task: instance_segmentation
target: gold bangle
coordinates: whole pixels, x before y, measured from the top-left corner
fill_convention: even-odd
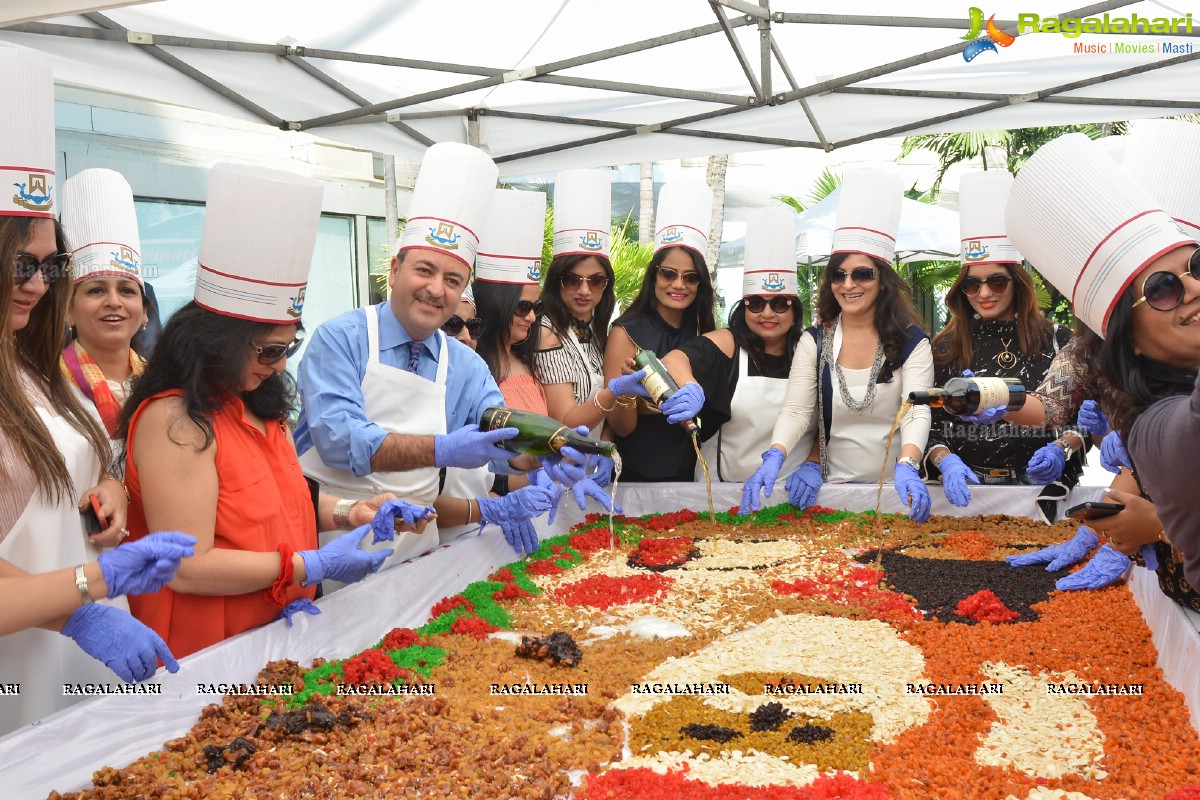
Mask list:
[[[126,497],[127,501],[131,498],[127,487],[123,481],[110,473],[105,473],[101,476],[100,481],[109,480],[115,482],[120,486]]]
[[[614,394],[614,405],[607,409],[602,406],[599,400],[599,390],[592,397],[592,401],[596,408],[602,412],[602,414],[606,415],[612,412],[616,408],[617,399]]]
[[[472,501],[469,499],[467,499],[467,517],[465,525],[470,525],[472,522],[473,514]]]
[[[627,396],[619,396],[615,397],[615,405],[625,409],[632,409],[637,407],[637,400],[636,396],[629,395]]]

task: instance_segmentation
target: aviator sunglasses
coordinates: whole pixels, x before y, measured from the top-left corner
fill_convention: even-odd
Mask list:
[[[284,358],[294,355],[303,343],[303,335],[299,332],[295,339],[289,343],[283,344],[272,344],[261,346],[251,341],[249,346],[256,351],[258,362],[262,365],[272,365]]]
[[[1144,301],[1152,308],[1165,312],[1171,311],[1179,307],[1183,302],[1185,291],[1182,280],[1183,274],[1188,274],[1195,280],[1200,280],[1200,248],[1193,251],[1189,258],[1187,271],[1177,274],[1166,271],[1158,271],[1151,274],[1143,283],[1143,296],[1132,304],[1134,309]]]
[[[561,280],[563,286],[569,288],[578,288],[585,281],[584,277],[574,273],[563,273]],[[603,275],[594,274],[585,278],[589,288],[596,290],[601,290],[608,284],[608,278]]]
[[[661,266],[657,268],[657,274],[660,279],[669,284],[673,283],[680,278],[680,271],[673,268]],[[688,286],[696,286],[700,283],[701,277],[697,271],[687,272],[682,274],[683,283]]]
[[[523,317],[531,313],[540,314],[543,308],[543,301],[539,300],[537,301],[519,300],[514,309],[514,316]]]
[[[457,336],[465,326],[469,336],[473,340],[477,340],[484,324],[483,320],[477,317],[469,320],[463,320],[459,315],[452,315],[442,326],[442,330],[450,336]]]
[[[68,267],[71,261],[71,253],[57,253],[40,262],[32,255],[25,253],[21,253],[14,256],[13,267],[13,274],[14,284],[18,286],[25,284],[37,273],[41,273],[43,281],[48,284],[68,274]]]
[[[831,277],[833,285],[839,285],[843,283],[848,275],[856,283],[870,283],[875,281],[878,277],[878,268],[874,267],[856,267],[848,272],[840,268],[836,268],[831,271]]]
[[[983,285],[986,284],[990,292],[995,295],[1001,295],[1007,292],[1012,281],[1011,276],[1000,274],[994,274],[985,279],[981,279],[977,277],[968,277],[963,279],[960,284],[961,291],[970,298],[979,294]]]
[[[784,314],[791,306],[792,302],[790,298],[779,296],[773,296],[769,298],[757,295],[745,297],[744,302],[745,308],[752,313],[761,313],[766,307],[769,304],[772,311],[777,314]]]

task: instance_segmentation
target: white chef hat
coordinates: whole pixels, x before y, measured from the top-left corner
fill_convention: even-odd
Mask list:
[[[5,132],[0,137],[0,187],[13,187],[8,191],[0,192],[0,216],[54,217],[58,199],[55,182],[55,141],[53,79],[50,61],[43,55],[27,48],[0,46],[0,117],[6,120]]]
[[[959,214],[961,245],[960,257],[964,268],[974,264],[992,264],[1022,262],[1021,253],[1008,238],[1005,223],[1005,208],[1014,177],[1005,170],[989,170],[967,173],[961,177],[959,192]]]
[[[572,169],[558,173],[554,185],[554,226],[553,255],[593,255],[607,258],[610,254],[611,203],[611,177],[608,171],[593,169]]]
[[[890,263],[894,256],[903,196],[903,185],[898,175],[870,168],[862,168],[847,173],[842,183],[837,211],[832,253],[859,253],[875,257]]]
[[[1042,146],[1027,162],[1014,181],[1005,214],[1008,236],[1040,273],[1073,302],[1075,314],[1094,331],[1104,337],[1110,313],[1123,292],[1142,268],[1168,251],[1192,242],[1155,200],[1083,134],[1071,132]]]
[[[129,277],[142,284],[141,263],[141,247],[132,189],[120,173],[106,169],[95,168],[82,171],[64,182],[62,189],[62,223],[73,253],[73,272],[76,283],[94,275],[113,275]]]
[[[796,236],[794,224],[795,214],[791,208],[779,206],[753,210],[749,215],[745,239],[743,283],[743,296],[758,295],[798,295],[798,282],[796,264]]]
[[[1179,120],[1158,119],[1138,121],[1131,134],[1123,138],[1128,140],[1122,165],[1123,169],[1162,206],[1192,239],[1200,240],[1200,182],[1196,178],[1195,169],[1200,163],[1200,125]]]
[[[274,324],[288,324],[300,320],[318,230],[323,192],[323,184],[313,179],[281,171],[243,164],[221,163],[213,166],[210,178],[195,290],[195,302],[202,307],[222,315]]]
[[[457,143],[443,142],[432,145],[425,153],[414,189],[406,226],[397,243],[397,253],[407,249],[424,249],[445,253],[461,261],[469,268],[474,268],[481,230],[486,221],[498,175],[498,169],[490,157],[479,148]]]
[[[678,246],[688,247],[702,258],[707,256],[708,234],[711,224],[713,197],[712,189],[703,181],[692,179],[680,179],[665,183],[660,191],[656,215],[656,232],[654,246],[655,253],[667,247]]]
[[[1129,135],[1110,135],[1093,140],[1096,146],[1106,155],[1118,164],[1122,164],[1125,152],[1130,140]]]
[[[544,239],[546,196],[544,192],[495,189],[487,220],[483,227],[476,262],[475,279],[510,284],[539,284],[541,276],[541,258]]]

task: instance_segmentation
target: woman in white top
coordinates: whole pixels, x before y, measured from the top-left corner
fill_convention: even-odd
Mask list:
[[[827,323],[806,331],[793,358],[784,404],[762,464],[744,487],[741,514],[759,509],[761,490],[769,496],[784,460],[797,441],[815,424],[817,437],[806,462],[786,480],[790,501],[800,509],[812,504],[823,482],[878,482],[883,465],[896,464],[883,475],[892,478],[902,502],[910,506],[909,516],[920,523],[929,518],[930,497],[918,473],[930,428],[929,408],[915,405],[905,413],[890,452],[881,454],[896,415],[909,392],[927,389],[933,380],[933,364],[929,341],[912,306],[909,287],[884,260],[854,252],[844,252],[833,255],[821,281],[818,299],[818,316]]]

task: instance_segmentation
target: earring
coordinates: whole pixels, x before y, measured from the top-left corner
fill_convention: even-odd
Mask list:
[[[981,319],[981,315],[977,312],[973,312],[973,318],[977,320]]]

